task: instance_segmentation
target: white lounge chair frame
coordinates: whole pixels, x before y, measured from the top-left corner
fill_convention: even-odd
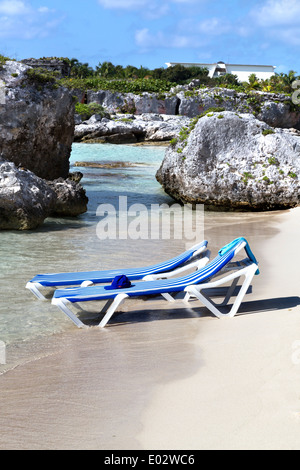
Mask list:
[[[182,291],[185,292],[184,302],[187,303],[193,298],[200,300],[206,308],[218,318],[232,318],[237,312],[255,274],[258,270],[259,265],[247,258],[241,262],[230,262],[218,273],[221,274],[229,270],[235,270],[229,274],[225,274],[222,278],[212,281],[199,284],[194,284],[186,286]],[[98,326],[104,328],[112,316],[123,302],[130,296],[123,292],[108,300],[100,313],[104,315]],[[52,303],[58,307],[80,328],[85,328],[87,327],[70,309],[72,302],[63,297],[58,298],[53,298]],[[224,300],[221,304],[217,304],[212,301],[210,297],[213,297],[217,294],[215,289],[222,285],[226,284],[231,281],[231,285],[225,289],[226,294]],[[222,313],[220,307],[228,305],[230,299],[233,295],[240,278],[245,278],[234,303],[228,313]],[[176,299],[168,293],[159,293],[168,301],[173,303]],[[246,247],[247,243],[242,241],[235,251],[236,255],[241,249]],[[198,270],[210,260],[204,257],[199,263]],[[163,274],[160,276],[155,275],[155,279],[165,277],[170,275]],[[146,276],[148,280],[154,280],[154,275]]]
[[[130,268],[127,273],[126,267],[122,273],[127,274],[131,280],[136,279],[144,280],[150,275],[145,273],[150,272],[154,276],[158,273],[160,274],[164,272],[164,268],[171,276],[173,272],[176,275],[184,272],[188,269],[198,265],[197,257],[207,251],[207,241],[204,241],[191,247],[186,251],[191,252],[189,259],[184,262],[177,264],[178,267],[168,271],[170,265],[168,265],[172,260],[168,260],[164,263],[159,263],[153,266],[138,268]],[[79,273],[75,273],[83,276],[84,280],[81,282],[80,287],[87,287],[95,284],[91,279],[96,276],[101,276],[102,272],[104,275],[103,280],[99,281],[99,284],[104,284],[112,281],[113,279],[122,270],[111,270],[106,279],[105,271]],[[48,286],[34,280],[27,282],[26,289],[30,290],[38,300],[46,301],[47,299],[42,291],[57,288],[61,284]],[[64,284],[64,286],[72,286],[72,279]],[[55,278],[56,274],[49,274],[45,275]],[[70,273],[63,273],[67,275]],[[160,275],[156,278],[159,279]],[[193,260],[197,261],[192,262]]]
[[[209,250],[206,251],[207,255],[203,257],[199,260],[195,261],[175,270],[168,273],[163,273],[152,275],[147,275],[140,281],[147,281],[163,279],[168,279],[182,273],[186,271],[194,268],[199,269],[206,264],[209,260]],[[129,296],[123,293],[119,293],[114,299],[109,299],[105,304],[99,314],[105,314],[103,319],[98,326],[103,328],[118,308]],[[52,304],[60,308],[74,323],[77,327],[82,328],[88,328],[72,311],[70,307],[73,304],[66,299],[53,299]],[[169,294],[167,293],[163,293],[161,294],[166,300],[171,302],[176,300]]]

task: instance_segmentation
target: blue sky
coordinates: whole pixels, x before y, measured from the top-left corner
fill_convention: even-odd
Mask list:
[[[276,65],[278,72],[287,72],[292,69],[300,74],[300,0],[152,0],[0,0],[0,53],[20,60],[29,57],[46,57],[53,56],[75,58],[94,67],[100,62],[111,61],[113,64],[143,66],[151,69],[165,66],[165,62],[195,62],[206,63],[222,61],[230,63]]]

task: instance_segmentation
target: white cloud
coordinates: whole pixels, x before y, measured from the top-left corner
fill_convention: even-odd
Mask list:
[[[38,10],[39,13],[43,13],[45,14],[49,13],[53,13],[56,11],[53,9],[51,9],[45,6],[41,6],[43,7],[39,7]]]
[[[52,10],[46,7],[33,8],[30,3],[17,0],[4,0],[0,2],[0,22],[1,26],[0,33],[0,38],[14,38],[29,39],[46,37],[52,32],[63,19],[63,18],[57,15],[55,10]]]
[[[21,15],[25,13],[28,13],[29,9],[23,1],[15,0],[4,0],[0,2],[0,14],[3,14],[8,16]]]
[[[98,0],[99,4],[106,9],[120,10],[127,11],[137,11],[141,12],[144,16],[148,16],[152,19],[158,18],[172,11],[172,4],[176,4],[181,5],[197,3],[202,2],[207,0],[146,0],[145,0]]]
[[[290,28],[288,29],[283,29],[278,31],[277,34],[277,38],[291,46],[300,46],[300,32],[299,28]]]
[[[195,36],[191,36],[180,34],[170,34],[160,31],[155,33],[151,33],[148,28],[144,28],[140,30],[136,30],[135,37],[136,44],[140,47],[144,49],[161,48],[183,48],[187,47],[194,48],[198,47],[202,44]]]
[[[135,36],[135,41],[137,46],[146,50],[148,49],[161,48],[187,48],[194,49],[206,46],[210,43],[215,40],[215,37],[233,30],[231,24],[225,20],[213,17],[199,22],[192,19],[183,19],[177,23],[176,27],[173,32],[162,30],[157,32],[153,32],[147,27],[136,31]],[[177,0],[181,2],[186,0]]]
[[[221,35],[230,31],[231,30],[232,32],[232,26],[225,20],[214,17],[212,18],[208,18],[208,19],[201,22],[196,25],[196,28],[199,33],[202,33],[211,36],[216,36]]]
[[[110,9],[122,9],[126,10],[139,9],[144,7],[147,6],[148,0],[98,0],[98,3],[105,8]]]
[[[279,43],[286,44],[290,46],[300,46],[300,4],[299,0],[266,0],[259,8],[250,12],[250,19],[254,20],[253,26],[257,33],[257,34],[261,34],[268,38],[272,39],[273,43]]]
[[[300,4],[299,0],[267,0],[261,7],[257,9],[252,11],[252,15],[255,19],[257,24],[261,26],[266,27],[282,26],[300,24]]]

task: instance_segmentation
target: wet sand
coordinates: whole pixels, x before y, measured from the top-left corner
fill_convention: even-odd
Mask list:
[[[212,256],[223,245],[237,236],[245,236],[259,261],[261,274],[254,279],[252,294],[248,295],[239,315],[232,319],[218,320],[199,304],[194,304],[195,308],[187,309],[179,302],[173,305],[157,300],[128,302],[105,329],[91,328],[83,331],[72,327],[64,334],[41,339],[37,343],[35,356],[24,357],[23,364],[0,376],[0,449],[103,449],[108,450],[147,449],[299,449],[300,413],[300,354],[296,348],[300,339],[299,260],[300,207],[291,211],[266,214],[211,214],[206,217],[205,236],[209,241]]]

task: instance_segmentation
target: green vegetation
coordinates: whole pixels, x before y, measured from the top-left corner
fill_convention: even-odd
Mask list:
[[[170,146],[175,147],[180,141],[181,147],[177,148],[177,153],[182,153],[182,152],[185,146],[186,148],[188,138],[190,134],[195,127],[199,119],[205,116],[212,117],[214,114],[214,112],[221,112],[225,110],[224,108],[215,107],[211,107],[205,112],[200,115],[196,116],[195,118],[191,119],[190,123],[187,127],[183,126],[179,132],[178,137],[179,138],[173,138],[170,142]],[[221,115],[217,116],[220,117],[221,118],[225,116]]]
[[[272,165],[279,166],[279,161],[275,158],[277,157],[270,157],[268,160],[269,164]]]
[[[296,179],[297,178],[297,174],[293,172],[289,172],[288,176],[291,178]]]
[[[101,115],[103,118],[106,114],[105,109],[101,105],[97,103],[93,103],[87,104],[76,103],[75,106],[76,113],[80,115],[81,116],[83,120],[85,120],[89,119],[92,115],[97,114]]]
[[[273,180],[272,182],[267,176],[265,176],[261,179],[268,184],[273,184]]]
[[[87,63],[83,64],[76,59],[70,59],[69,63],[71,67],[71,76],[80,78],[95,77],[112,80],[147,79],[151,78],[157,80],[169,81],[176,83],[184,83],[188,80],[196,78],[205,80],[208,76],[208,71],[206,68],[196,67],[189,67],[189,68],[179,65],[167,68],[158,68],[151,70],[140,65],[140,68],[130,65],[124,67],[120,65],[114,65],[110,62],[106,61],[98,64],[94,71]]]
[[[182,127],[179,133],[179,139],[181,142],[186,141],[190,132],[189,128],[187,127]]]
[[[199,115],[199,118],[206,116],[210,117],[214,115],[214,113],[218,113],[226,111],[224,107],[210,107],[210,108],[206,110],[206,111]],[[224,117],[223,114],[222,117]]]
[[[263,135],[265,136],[271,134],[275,134],[275,131],[271,129],[264,129],[262,132]]]
[[[10,58],[4,56],[0,54],[0,66],[1,68],[4,64],[5,66],[6,61],[11,59],[8,59]]]
[[[251,74],[248,82],[240,82],[235,74],[227,74],[214,78],[208,77],[208,69],[195,66],[191,67],[185,67],[179,64],[166,68],[156,68],[152,70],[141,65],[139,68],[131,65],[124,67],[121,65],[115,65],[108,61],[100,62],[94,69],[87,63],[81,63],[76,58],[68,59],[63,59],[68,62],[71,71],[69,78],[63,79],[64,85],[74,88],[99,90],[102,89],[116,91],[139,93],[146,91],[157,93],[161,93],[168,92],[172,86],[185,84],[196,78],[199,82],[196,88],[207,87],[212,88],[217,87],[234,89],[239,92],[244,92],[249,94],[249,104],[256,105],[255,113],[259,112],[262,98],[250,96],[252,91],[260,91],[276,93],[283,93],[289,95],[294,92],[292,85],[294,81],[300,79],[296,72],[292,70],[287,74],[282,73],[276,74],[269,79],[265,80],[258,79],[255,74]],[[193,96],[195,90],[190,90],[186,92],[186,97]],[[219,97],[220,105],[223,97]]]
[[[248,180],[250,179],[254,179],[254,176],[250,173],[248,172],[244,172],[243,175],[242,180],[246,185],[248,184]]]
[[[41,68],[31,68],[26,71],[27,76],[30,82],[40,88],[44,86],[49,86],[56,87],[58,86],[57,81],[57,75],[55,72],[51,72],[45,69]]]
[[[257,91],[286,94],[288,98],[295,91],[292,85],[295,80],[300,80],[296,72],[292,70],[287,74],[282,73],[276,74],[269,79],[265,80],[258,79],[255,74],[250,75],[248,82],[240,82],[236,75],[228,74],[214,78],[208,77],[208,69],[195,66],[191,67],[185,67],[179,64],[171,67],[150,69],[141,65],[139,68],[131,65],[124,66],[120,65],[115,65],[108,61],[101,62],[94,68],[87,63],[80,62],[77,58],[66,58],[46,57],[37,60],[50,61],[54,59],[61,62],[65,62],[69,67],[69,76],[61,79],[54,73],[42,68],[32,70],[27,74],[32,81],[40,86],[45,85],[62,85],[71,89],[90,90],[109,90],[113,92],[140,94],[144,92],[155,93],[163,100],[173,86],[186,84],[196,79],[197,83],[192,90],[185,91],[185,97],[192,97],[196,95],[199,88],[229,88],[247,94],[247,105],[245,111],[251,109],[255,115],[260,112],[264,97],[252,94],[253,91]],[[289,105],[292,110],[298,111],[299,107],[287,99],[285,103]],[[0,54],[0,67],[4,65],[8,58]],[[216,94],[215,98],[221,105],[226,98]]]
[[[111,80],[95,77],[90,77],[85,79],[79,78],[64,78],[59,81],[62,85],[72,89],[91,90],[97,91],[98,90],[108,90],[123,93],[131,93],[138,94],[143,92],[156,93],[164,93],[169,91],[174,84],[163,80],[155,79],[147,79]]]

